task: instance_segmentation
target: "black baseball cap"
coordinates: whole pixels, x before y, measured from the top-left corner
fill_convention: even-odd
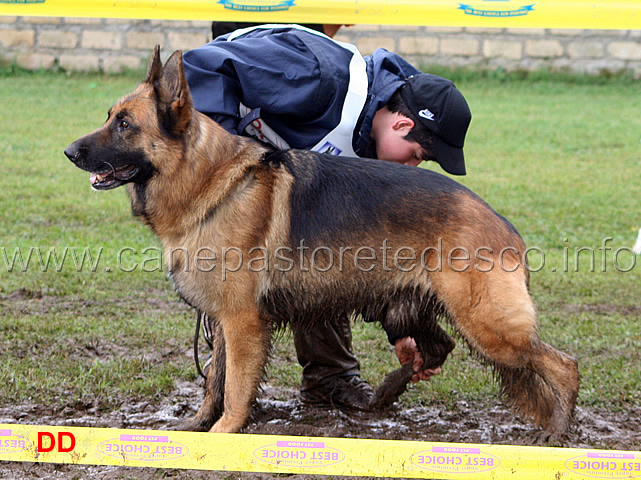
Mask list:
[[[446,172],[455,175],[465,175],[466,171],[463,152],[464,141],[467,130],[471,120],[471,112],[463,96],[450,80],[431,74],[418,74],[408,78],[400,93],[405,104],[421,123],[425,127],[433,133],[433,148],[436,160]]]

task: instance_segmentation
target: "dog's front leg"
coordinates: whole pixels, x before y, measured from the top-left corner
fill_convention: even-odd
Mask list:
[[[216,421],[222,416],[224,407],[224,397],[226,358],[224,335],[220,323],[213,317],[200,312],[199,315],[203,315],[203,320],[210,323],[209,327],[212,334],[211,342],[213,347],[211,363],[207,372],[207,378],[205,384],[205,396],[203,402],[196,415],[178,426],[179,430],[198,431],[208,431]]]
[[[225,345],[226,369],[224,399],[224,411],[222,416],[213,426],[210,431],[217,433],[229,433],[238,432],[245,424],[249,416],[252,403],[256,396],[259,384],[263,375],[269,349],[270,337],[270,323],[264,319],[257,310],[246,311],[219,316],[219,321],[224,335]]]

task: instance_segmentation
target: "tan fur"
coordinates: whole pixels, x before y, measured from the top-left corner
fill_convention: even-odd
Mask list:
[[[142,152],[155,169],[143,186],[131,182],[128,186],[134,212],[154,231],[162,243],[174,286],[186,301],[208,315],[214,323],[214,363],[207,380],[205,401],[188,428],[201,429],[213,423],[212,432],[237,432],[245,424],[266,363],[273,324],[299,320],[301,310],[312,317],[324,302],[330,312],[363,311],[416,335],[422,355],[439,366],[454,345],[436,321],[441,317],[446,318],[474,352],[495,369],[508,402],[544,429],[544,439],[558,437],[567,431],[578,391],[577,361],[538,340],[536,311],[528,292],[528,272],[523,266],[525,246],[519,235],[479,198],[461,189],[444,194],[449,215],[439,220],[427,218],[411,197],[401,200],[394,207],[416,221],[412,226],[401,226],[386,218],[376,228],[333,231],[328,246],[336,263],[330,264],[330,251],[322,251],[315,258],[318,269],[305,270],[312,260],[310,251],[304,255],[305,264],[285,273],[275,267],[287,264],[277,257],[279,247],[290,247],[292,225],[305,219],[293,218],[291,196],[298,180],[285,166],[271,167],[264,161],[268,149],[253,141],[232,135],[193,109],[179,53],[175,53],[163,68],[156,49],[145,82],[113,107],[107,125],[72,144],[68,155],[85,170],[79,146],[109,143],[111,120],[125,111],[141,134],[129,137],[129,150]],[[419,253],[431,248],[426,268],[410,268],[415,262],[407,258],[398,268],[386,269],[379,260],[371,270],[357,267],[356,252],[347,245],[379,249],[384,242],[393,253],[404,247]],[[319,158],[295,152],[291,161],[316,162]],[[435,252],[456,252],[450,262]],[[431,192],[421,192],[429,203]],[[473,253],[471,258],[462,257],[463,252]],[[230,270],[222,269],[222,258]]]

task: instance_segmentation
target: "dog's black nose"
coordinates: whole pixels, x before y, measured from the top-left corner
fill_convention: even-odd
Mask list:
[[[78,149],[75,144],[76,143],[73,143],[67,147],[64,151],[64,154],[72,161],[74,161],[78,154]]]

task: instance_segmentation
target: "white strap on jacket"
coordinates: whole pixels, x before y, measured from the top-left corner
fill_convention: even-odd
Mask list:
[[[239,105],[239,113],[242,120],[241,123],[246,123],[248,125],[243,129],[248,134],[262,141],[270,144],[281,150],[285,150],[291,148],[285,140],[268,125],[264,121],[259,115],[255,115],[253,119],[248,117],[253,112],[260,113],[259,109],[255,109],[253,110],[241,103]],[[251,120],[248,124],[247,120]]]
[[[332,41],[353,53],[349,67],[349,81],[348,90],[344,101],[339,124],[316,144],[310,150],[340,156],[357,156],[353,150],[352,141],[353,133],[360,114],[365,104],[368,90],[368,80],[365,61],[356,47],[350,44],[330,39]],[[259,117],[249,123],[245,131],[255,137],[268,142],[280,149],[290,148],[285,141]],[[232,32],[226,40],[230,41],[257,28],[266,29],[288,27],[301,29],[313,34],[329,38],[322,33],[297,25],[282,25],[272,24],[249,27]],[[252,110],[241,104],[239,112],[241,119],[250,114]]]

